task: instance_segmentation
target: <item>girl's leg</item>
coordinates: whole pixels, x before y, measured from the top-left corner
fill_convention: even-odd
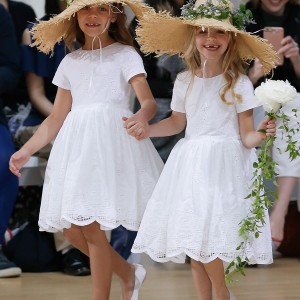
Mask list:
[[[89,257],[89,251],[88,247],[87,242],[82,232],[81,227],[76,225],[72,224],[71,228],[67,229],[64,229],[63,234],[66,239],[76,248]]]
[[[104,231],[101,230],[98,223],[93,223],[86,226],[81,227],[82,232],[85,239],[88,247],[88,251],[90,258],[91,273],[92,277],[93,300],[109,300],[112,275],[112,259],[111,255],[110,246],[108,242]]]
[[[212,285],[210,280],[202,263],[191,259],[191,268],[193,279],[198,297],[199,300],[212,300]]]
[[[112,261],[112,268],[113,272],[117,275],[120,280],[121,285],[122,289],[122,300],[130,300],[133,291],[135,278],[135,270],[134,266],[130,264],[125,260],[109,245]],[[73,246],[77,248],[86,255],[89,256],[89,249],[85,237],[82,232],[81,227],[74,225],[69,229],[65,229],[64,234],[65,236]],[[96,224],[99,229],[99,225],[97,222]]]
[[[271,226],[272,238],[276,241],[275,244],[277,243],[277,247],[281,243],[279,242],[283,240],[284,230],[285,217],[287,213],[288,207],[293,190],[297,182],[297,177],[278,177],[277,180],[278,187],[277,188],[278,196],[278,200],[276,200],[273,206],[270,216],[270,222]]]
[[[216,296],[216,300],[229,300],[230,298],[230,294],[225,282],[224,268],[222,260],[218,258],[213,261],[209,263],[203,265],[208,276],[212,284],[213,289],[215,290]]]

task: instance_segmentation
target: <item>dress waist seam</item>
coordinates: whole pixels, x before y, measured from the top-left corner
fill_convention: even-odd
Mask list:
[[[201,136],[196,136],[190,137],[192,136],[186,136],[184,139],[188,141],[196,140],[200,140],[204,139],[209,140],[213,140],[236,141],[241,141],[241,137],[238,135],[234,136],[230,136],[220,135],[219,136],[215,135],[199,135]]]

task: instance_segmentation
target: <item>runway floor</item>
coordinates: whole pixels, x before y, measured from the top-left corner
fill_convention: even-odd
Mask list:
[[[277,258],[272,265],[246,269],[246,277],[241,277],[238,283],[230,287],[238,300],[300,300],[300,259],[290,258]],[[0,300],[87,300],[91,299],[91,281],[90,276],[82,277],[74,277],[54,272],[56,273],[23,273],[20,278],[0,279]],[[140,300],[197,300],[193,284],[189,265],[180,265],[171,263],[163,264],[155,263],[145,256],[142,256],[142,263],[146,266],[148,273],[140,294]],[[117,278],[113,278],[110,300],[120,300],[120,290]]]

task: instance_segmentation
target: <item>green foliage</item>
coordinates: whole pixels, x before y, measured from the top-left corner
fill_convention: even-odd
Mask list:
[[[241,30],[244,30],[245,25],[249,23],[253,23],[251,11],[246,9],[245,5],[241,5],[239,9],[232,11],[230,5],[230,1],[224,0],[219,0],[219,4],[215,5],[209,0],[207,0],[206,4],[201,4],[196,9],[194,0],[190,0],[187,4],[182,7],[182,17],[188,20],[194,20],[198,18],[212,18],[221,21],[227,19],[229,19],[233,26]]]
[[[74,0],[66,0],[67,4],[67,6],[70,6]]]
[[[264,180],[271,180],[276,186],[275,178],[277,174],[275,169],[277,162],[273,161],[270,152],[274,143],[275,137],[269,135],[262,146],[258,156],[257,161],[253,163],[254,170],[253,174],[251,190],[245,199],[251,199],[253,200],[249,214],[240,223],[239,233],[243,240],[237,247],[236,250],[241,251],[241,255],[229,264],[225,271],[225,276],[228,283],[234,282],[234,275],[239,274],[245,276],[244,268],[248,264],[249,260],[246,256],[246,249],[253,239],[259,238],[260,234],[260,229],[266,222],[265,214],[272,205],[271,198],[277,199],[275,193],[264,185]],[[266,113],[272,119],[282,119],[283,125],[278,129],[282,129],[282,135],[287,138],[287,146],[285,152],[288,152],[291,160],[293,160],[300,156],[300,148],[297,143],[293,138],[299,131],[300,125],[295,129],[290,129],[289,124],[290,118],[281,111],[276,112],[278,113]],[[297,118],[297,110],[293,109],[294,116]],[[260,132],[265,132],[264,130],[260,130]]]

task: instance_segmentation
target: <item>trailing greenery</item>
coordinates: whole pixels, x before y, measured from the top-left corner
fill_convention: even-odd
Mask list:
[[[260,228],[262,228],[266,222],[266,215],[265,215],[272,204],[271,199],[276,199],[275,192],[265,186],[265,180],[270,180],[276,185],[275,178],[277,174],[275,169],[277,162],[273,161],[270,152],[273,146],[275,138],[274,136],[268,136],[261,148],[257,160],[253,165],[254,171],[252,180],[252,187],[250,192],[246,199],[254,199],[249,212],[245,219],[240,222],[240,226],[239,233],[243,240],[236,249],[237,251],[241,251],[242,254],[229,264],[225,271],[226,281],[230,283],[234,281],[234,276],[238,273],[245,276],[244,268],[248,264],[249,260],[246,255],[246,251],[247,245],[251,243],[252,240],[260,237]],[[282,129],[282,138],[287,137],[287,145],[285,151],[289,153],[289,158],[293,160],[300,156],[300,148],[297,143],[293,138],[299,131],[300,126],[299,121],[297,128],[289,128],[289,118],[283,111],[279,111],[276,113],[271,112],[266,114],[272,119],[281,119],[283,124],[278,129]],[[297,109],[292,109],[295,118],[297,118]]]

